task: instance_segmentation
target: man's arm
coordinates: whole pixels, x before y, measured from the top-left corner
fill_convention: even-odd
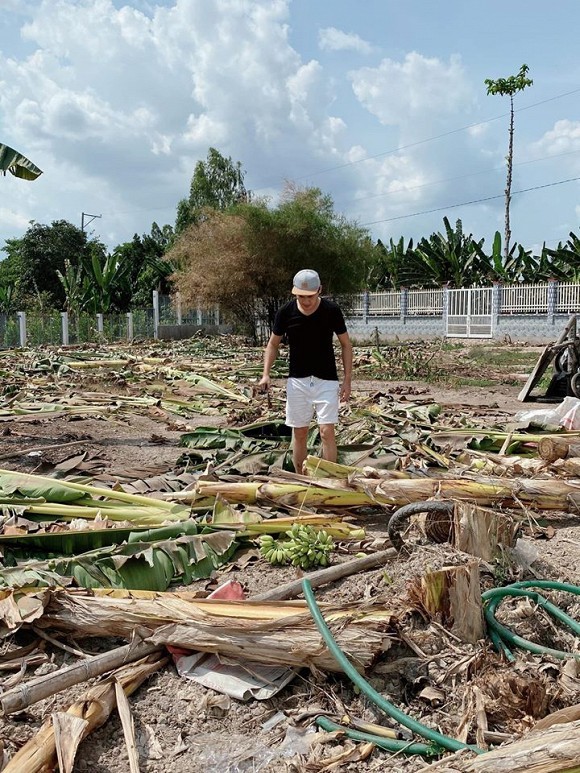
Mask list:
[[[264,356],[263,375],[258,385],[264,389],[268,389],[270,385],[270,371],[277,357],[282,336],[276,335],[272,333],[264,351]]]
[[[353,357],[353,353],[352,346],[348,332],[337,335],[341,348],[342,360],[344,376],[340,391],[340,399],[342,402],[346,402],[350,399],[351,391],[352,367]]]

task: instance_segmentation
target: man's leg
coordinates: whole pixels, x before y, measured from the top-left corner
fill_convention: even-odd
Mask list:
[[[337,450],[335,434],[335,424],[321,424],[319,427],[322,443],[322,457],[326,460],[336,462],[337,458]]]
[[[307,455],[307,446],[308,426],[304,427],[293,427],[293,461],[295,472],[302,474],[302,467]]]

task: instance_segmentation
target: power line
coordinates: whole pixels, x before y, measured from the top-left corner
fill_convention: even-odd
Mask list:
[[[469,201],[440,207],[413,213],[359,224],[362,226],[374,225],[380,223],[390,222],[416,216],[432,213],[449,209],[481,203],[500,198],[504,198],[505,194],[500,194]],[[579,181],[580,177],[576,177],[532,187],[511,192],[512,196],[523,193],[551,187],[574,181]]]
[[[491,168],[470,173],[432,181],[411,187],[404,186],[382,193],[356,197],[352,199],[342,200],[342,203],[345,204],[402,193],[404,193],[447,182],[461,180],[484,174],[505,169],[504,165]],[[541,161],[579,153],[579,149],[528,160],[514,163],[513,166],[521,166]]]
[[[370,160],[395,153],[455,134],[496,121],[509,115],[509,113],[502,113],[500,115],[471,124],[420,140],[359,159],[323,169],[318,171],[292,178],[297,181],[349,167]],[[515,113],[521,112],[564,97],[580,92],[580,87],[576,89],[548,98],[521,108],[514,109]],[[262,190],[269,186],[260,186],[262,187],[252,189],[256,191]]]

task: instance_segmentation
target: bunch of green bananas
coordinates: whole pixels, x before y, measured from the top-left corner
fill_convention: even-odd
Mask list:
[[[272,564],[287,564],[290,562],[290,558],[286,548],[286,541],[282,542],[274,539],[272,535],[268,534],[265,534],[260,537],[260,554]]]
[[[332,537],[323,529],[317,529],[308,525],[294,524],[291,529],[286,532],[287,540],[275,540],[271,535],[265,534],[260,537],[260,552],[270,563],[279,565],[290,564],[306,570],[317,566],[327,566],[330,562],[330,556],[335,546]]]
[[[289,538],[286,544],[291,564],[306,570],[316,566],[327,566],[330,562],[330,555],[335,546],[332,537],[323,529],[317,529],[308,525],[294,524],[291,529],[286,533]]]

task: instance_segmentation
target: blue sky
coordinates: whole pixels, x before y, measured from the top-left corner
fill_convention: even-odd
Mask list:
[[[548,4],[541,0],[445,0],[236,0],[0,0],[0,140],[23,152],[45,172],[36,182],[0,177],[0,242],[24,235],[30,220],[42,223],[64,218],[80,226],[82,212],[101,215],[88,229],[110,247],[150,231],[152,222],[174,224],[177,201],[187,195],[195,163],[206,158],[210,145],[243,165],[247,187],[275,204],[286,183],[318,187],[332,196],[338,212],[368,228],[374,239],[417,239],[443,229],[444,214],[490,246],[495,230],[503,231],[509,98],[487,95],[484,80],[514,75],[525,62],[534,85],[516,96],[514,193],[511,210],[512,238],[533,249],[566,240],[570,231],[580,232],[580,133],[580,56],[571,41],[580,26],[580,2],[569,0]]]

